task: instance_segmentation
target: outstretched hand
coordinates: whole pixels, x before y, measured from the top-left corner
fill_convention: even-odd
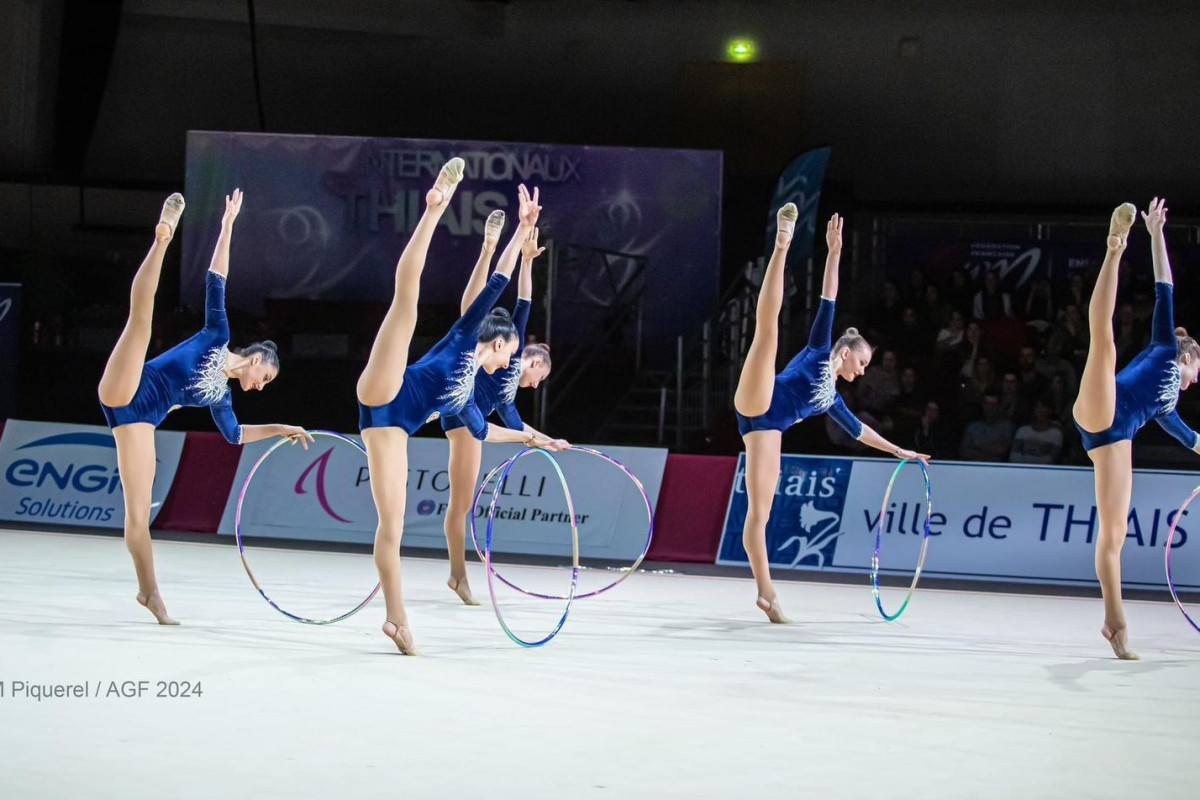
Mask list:
[[[931,456],[927,454],[918,453],[914,451],[902,448],[898,448],[895,454],[898,458],[912,460],[912,459],[919,460],[924,466],[928,467]]]
[[[521,252],[523,259],[527,262],[531,263],[545,251],[545,247],[538,247],[539,228],[534,227],[529,236],[521,243]]]
[[[826,240],[829,251],[832,252],[840,251],[842,244],[842,234],[844,219],[835,212],[830,219],[827,225]]]
[[[540,195],[540,189],[535,186],[532,197],[523,183],[518,186],[519,202],[519,225],[526,227],[535,227],[541,210],[539,203]]]
[[[232,195],[227,195],[225,199],[225,210],[222,222],[224,224],[232,224],[240,212],[243,198],[243,194],[240,189],[234,188]]]
[[[1153,235],[1161,234],[1166,223],[1167,209],[1165,206],[1165,198],[1156,198],[1151,201],[1148,211],[1141,214],[1144,221],[1149,232]]]
[[[298,441],[306,451],[308,448],[308,444],[315,441],[312,435],[303,428],[298,426],[293,426],[283,425],[280,435],[289,440],[293,447]]]

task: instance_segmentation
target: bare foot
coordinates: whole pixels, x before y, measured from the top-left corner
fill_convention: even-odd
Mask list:
[[[1110,250],[1125,248],[1128,234],[1136,218],[1136,207],[1130,203],[1123,203],[1114,210],[1110,222],[1110,228],[1107,245]]]
[[[463,179],[465,163],[462,158],[456,157],[449,160],[442,168],[435,182],[434,187],[430,189],[426,196],[426,203],[429,208],[436,208],[448,202],[458,184]]]
[[[450,577],[447,581],[447,586],[458,595],[464,604],[470,606],[477,606],[481,604],[472,595],[466,575],[460,578]]]
[[[1140,656],[1128,649],[1128,645],[1127,628],[1115,629],[1106,624],[1102,627],[1101,632],[1104,637],[1109,643],[1118,659],[1125,660],[1139,660]]]
[[[140,593],[136,595],[137,602],[141,605],[149,610],[156,618],[159,624],[173,626],[180,623],[169,616],[166,609],[160,593],[157,590],[149,595]]]
[[[793,237],[796,222],[798,218],[798,209],[794,203],[787,203],[778,210],[777,215],[777,233],[776,246],[781,247],[785,247],[789,245]]]
[[[389,620],[386,620],[382,627],[382,632],[392,640],[399,650],[402,655],[414,656],[419,654],[415,646],[411,633],[406,625],[401,626]],[[390,625],[392,631],[388,631]]]
[[[791,620],[785,616],[778,598],[768,602],[765,598],[760,596],[756,601],[756,605],[767,615],[770,622],[778,624],[791,624]]]
[[[156,240],[163,243],[169,242],[173,237],[174,233],[185,207],[185,201],[182,195],[178,193],[173,193],[166,200],[163,205],[159,221],[155,229]]]

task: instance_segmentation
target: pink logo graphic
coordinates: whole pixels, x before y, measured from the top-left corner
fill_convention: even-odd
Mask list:
[[[296,483],[294,491],[299,495],[308,493],[303,484],[308,476],[316,467],[316,493],[321,506],[330,516],[344,523],[348,523],[352,521],[337,514],[331,507],[328,501],[325,490],[325,475],[328,462],[333,451],[332,447],[317,458],[300,476]]]

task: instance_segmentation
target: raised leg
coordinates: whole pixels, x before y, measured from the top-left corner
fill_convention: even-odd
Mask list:
[[[385,601],[386,613],[383,631],[404,655],[417,655],[403,603],[401,576],[400,548],[404,521],[408,462],[407,453],[408,436],[403,430],[393,427],[367,429],[362,433],[367,452],[371,491],[379,517],[374,544],[374,557]]]
[[[114,428],[113,433],[117,445],[118,467],[122,485],[125,506],[124,537],[127,548],[133,560],[138,582],[137,602],[149,610],[161,625],[178,625],[176,621],[169,616],[157,584],[149,525],[152,500],[152,490],[156,467],[153,424],[135,423]]]
[[[1095,554],[1096,573],[1101,585],[1105,611],[1105,618],[1101,633],[1110,644],[1116,656],[1121,659],[1135,660],[1139,657],[1128,649],[1127,625],[1123,609],[1121,578],[1121,551],[1126,539],[1133,478],[1131,454],[1131,441],[1125,440],[1092,450],[1089,454],[1093,460],[1099,525]]]
[[[1114,418],[1116,405],[1116,387],[1115,378],[1117,357],[1112,325],[1117,293],[1119,263],[1126,246],[1127,234],[1134,220],[1136,209],[1130,204],[1123,204],[1113,212],[1107,245],[1108,249],[1089,303],[1088,316],[1090,343],[1087,359],[1080,381],[1080,388],[1073,410],[1075,420],[1087,431],[1100,432],[1111,426]]]
[[[796,205],[789,203],[777,212],[778,232],[775,248],[767,267],[757,301],[755,332],[741,372],[734,400],[735,409],[743,415],[750,417],[761,415],[769,409],[773,392],[779,331],[778,319],[784,296],[784,270],[797,216]]]
[[[765,533],[781,469],[781,431],[752,431],[744,436],[746,452],[746,471],[745,480],[748,503],[748,510],[743,532],[743,544],[748,556],[757,587],[757,605],[773,623],[790,623],[783,612],[771,579]]]
[[[446,585],[457,594],[464,604],[474,606],[480,604],[472,595],[468,582],[465,557],[465,543],[468,515],[474,513],[473,500],[478,481],[482,452],[481,442],[473,437],[467,428],[463,427],[446,432],[449,443],[449,473],[450,483],[448,507],[444,519],[444,530],[447,543],[450,565],[450,576]]]
[[[131,402],[138,388],[151,336],[155,294],[158,287],[164,257],[184,208],[184,198],[177,193],[168,197],[164,204],[155,232],[155,240],[135,275],[131,288],[129,317],[107,363],[98,388],[99,400],[109,407],[124,407]]]
[[[441,170],[433,188],[427,193],[425,210],[403,250],[396,268],[393,300],[381,324],[365,367],[357,383],[357,395],[360,402],[369,406],[378,406],[390,402],[399,392],[416,322],[420,280],[434,231],[457,185],[462,179],[464,162],[459,157],[450,160]]]

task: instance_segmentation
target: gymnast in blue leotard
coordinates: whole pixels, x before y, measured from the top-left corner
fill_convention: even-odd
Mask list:
[[[426,207],[397,263],[393,300],[383,320],[357,387],[363,441],[367,450],[371,489],[379,519],[373,551],[387,608],[383,631],[404,655],[416,652],[402,599],[399,552],[406,498],[408,436],[436,415],[466,413],[472,421],[469,430],[473,437],[499,442],[517,442],[553,448],[553,442],[491,424],[467,409],[474,403],[474,383],[477,370],[493,373],[507,367],[517,348],[516,330],[507,311],[493,308],[515,265],[516,253],[501,262],[483,290],[444,339],[415,364],[405,368],[416,320],[419,284],[433,232],[463,174],[464,160],[454,157],[443,167],[426,196]],[[532,196],[521,186],[518,237],[526,237],[534,227],[539,209],[537,189]]]
[[[184,406],[208,406],[220,431],[231,444],[249,443],[273,436],[284,436],[307,445],[311,438],[303,428],[284,425],[240,425],[233,411],[228,382],[236,378],[243,390],[261,390],[278,375],[279,361],[273,342],[255,343],[237,353],[229,350],[230,331],[225,310],[225,294],[232,227],[241,207],[242,193],[237,189],[227,200],[221,231],[206,279],[205,326],[199,333],[148,362],[144,358],[150,339],[154,300],[163,259],[185,206],[182,195],[172,194],[165,203],[155,233],[155,241],[132,282],[129,319],[109,359],[98,388],[102,410],[115,438],[125,506],[124,538],[133,559],[139,583],[138,602],[152,612],[160,624],[177,624],[168,614],[157,584],[149,528],[152,488],[155,471],[154,431],[172,409]]]
[[[1126,538],[1133,477],[1131,441],[1139,429],[1152,419],[1192,451],[1200,451],[1197,435],[1181,419],[1175,409],[1180,392],[1196,382],[1200,358],[1200,345],[1182,329],[1173,326],[1173,281],[1163,232],[1167,213],[1165,201],[1155,198],[1142,216],[1150,233],[1156,297],[1150,345],[1114,376],[1117,357],[1111,320],[1116,304],[1119,262],[1136,216],[1136,208],[1128,202],[1118,207],[1112,215],[1106,253],[1089,305],[1090,346],[1073,415],[1093,464],[1099,527],[1094,561],[1104,600],[1105,618],[1101,632],[1119,659],[1137,659],[1137,655],[1129,650],[1127,626],[1121,595],[1120,552]]]
[[[782,304],[786,258],[799,210],[790,202],[780,209],[777,216],[778,230],[774,251],[769,261],[757,303],[755,333],[744,364],[735,395],[735,408],[746,451],[745,483],[748,497],[748,510],[742,539],[757,584],[756,604],[774,624],[788,622],[771,580],[765,533],[780,473],[782,432],[799,421],[828,412],[840,426],[859,442],[902,458],[929,459],[926,455],[899,448],[859,421],[845,406],[834,385],[839,377],[851,382],[863,374],[871,359],[871,348],[853,327],[831,344],[837,290],[843,220],[835,213],[828,223],[826,237],[829,250],[824,273],[821,301],[808,344],[779,375],[775,374],[779,312]]]
[[[474,402],[460,414],[442,416],[441,423],[449,444],[449,497],[443,521],[450,563],[450,576],[446,583],[466,605],[479,605],[471,593],[466,573],[465,546],[467,519],[474,497],[482,454],[481,442],[468,432],[492,413],[497,413],[506,428],[541,437],[541,433],[522,420],[515,405],[516,391],[522,387],[535,388],[548,377],[551,367],[549,349],[541,343],[525,344],[525,332],[531,305],[533,285],[532,274],[533,262],[545,249],[538,246],[538,231],[536,227],[520,245],[521,265],[518,274],[518,297],[512,314],[519,348],[507,368],[489,374],[481,370],[476,377]],[[493,211],[485,228],[484,245],[461,301],[464,312],[482,289],[504,219],[503,211]],[[569,448],[569,443],[555,439],[557,449]],[[518,242],[515,236],[507,247],[513,248]]]

